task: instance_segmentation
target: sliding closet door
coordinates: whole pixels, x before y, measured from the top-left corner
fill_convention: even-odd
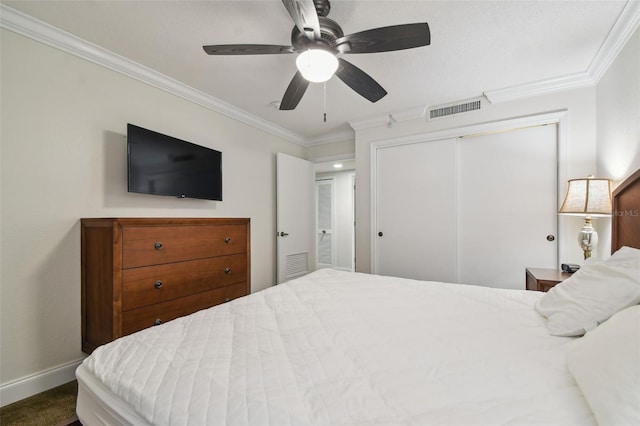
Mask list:
[[[419,279],[450,282],[455,281],[455,227],[456,223],[455,206],[455,139],[449,139],[377,149],[376,157],[376,215],[374,272],[379,274]]]
[[[375,176],[373,273],[429,280],[521,289],[525,288],[525,267],[557,268],[557,124],[550,124],[481,135],[376,148]]]
[[[557,265],[557,125],[531,127],[481,136],[460,138],[457,145],[458,219],[457,227],[458,243],[458,282],[506,288],[524,288],[524,271],[527,266],[553,268]]]

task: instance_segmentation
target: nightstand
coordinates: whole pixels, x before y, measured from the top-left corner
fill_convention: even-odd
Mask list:
[[[539,268],[526,268],[526,289],[546,292],[555,285],[572,276],[572,274],[557,269]]]

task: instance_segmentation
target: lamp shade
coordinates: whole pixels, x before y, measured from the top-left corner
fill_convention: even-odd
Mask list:
[[[324,82],[330,79],[334,74],[338,67],[338,61],[334,54],[324,49],[308,49],[300,54],[296,60],[296,66],[304,78],[311,82]]]
[[[612,182],[610,179],[606,179],[587,177],[589,178],[573,179],[568,181],[568,188],[566,196],[558,213],[586,216],[606,216],[611,215],[612,209],[612,195],[611,197]]]

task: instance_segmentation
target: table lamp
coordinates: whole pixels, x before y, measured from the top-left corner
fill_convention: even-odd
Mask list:
[[[592,217],[610,216],[612,211],[612,199],[611,195],[612,185],[612,180],[589,176],[585,178],[568,180],[568,186],[567,193],[559,211],[560,214],[583,216],[585,217],[585,223],[578,235],[578,241],[584,253],[584,259],[589,258],[598,241],[598,236],[590,221]]]

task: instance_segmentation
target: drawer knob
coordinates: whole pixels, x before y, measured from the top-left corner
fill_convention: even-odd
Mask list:
[[[154,287],[157,289],[159,289],[163,287],[163,281],[159,280],[158,280],[154,283]]]
[[[155,326],[160,325],[164,322],[160,319],[156,319],[154,323]]]
[[[156,250],[159,250],[163,248],[163,243],[159,241],[157,242],[156,242],[154,246]]]
[[[225,298],[225,303],[228,302],[232,301],[231,300],[231,298]]]
[[[231,273],[231,269],[230,267],[226,267],[224,271],[226,273],[224,274],[229,274]]]
[[[226,242],[224,243],[228,243],[227,244],[231,242],[231,238],[229,237],[225,237],[224,241]]]

